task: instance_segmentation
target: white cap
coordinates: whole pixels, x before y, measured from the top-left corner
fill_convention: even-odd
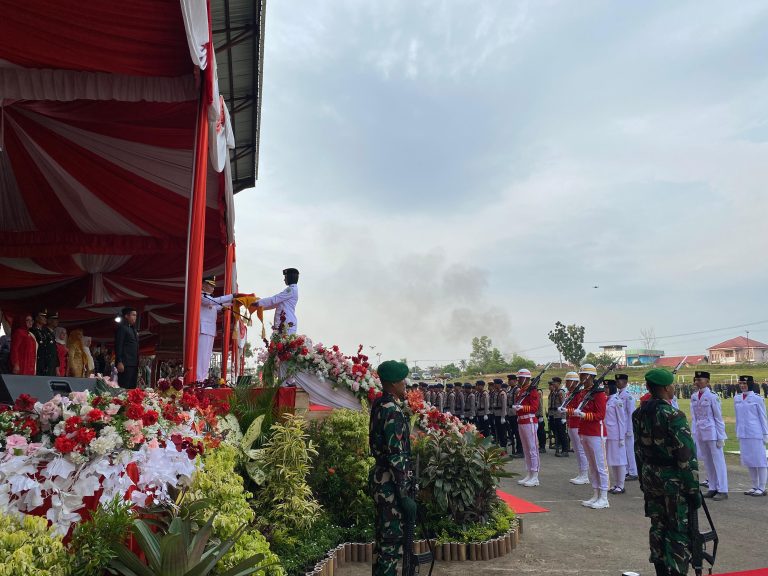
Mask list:
[[[527,369],[522,368],[524,369],[520,369],[517,373],[518,378],[531,378],[531,372]]]
[[[566,373],[565,378],[566,381],[579,381],[580,379],[579,375],[575,372],[571,371]]]
[[[597,372],[595,366],[587,363],[582,365],[579,370],[579,374],[589,374],[595,376],[597,375]]]

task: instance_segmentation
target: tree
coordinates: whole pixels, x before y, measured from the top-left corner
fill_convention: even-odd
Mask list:
[[[604,353],[596,354],[591,352],[587,354],[584,360],[587,363],[593,364],[595,366],[601,366],[606,368],[614,362],[615,358],[608,354]]]
[[[457,377],[461,375],[462,371],[459,367],[454,364],[456,363],[451,363],[442,367],[442,374],[451,374],[452,377]]]
[[[655,328],[651,327],[645,329],[641,329],[640,333],[644,348],[647,350],[654,350],[657,343],[657,339],[655,335]]]
[[[506,371],[509,367],[502,354],[498,349],[493,347],[491,338],[485,336],[472,338],[472,350],[467,368],[467,373],[472,374],[493,373]]]
[[[585,332],[585,327],[573,324],[567,326],[558,321],[555,323],[555,329],[549,332],[548,337],[553,342],[564,359],[571,364],[578,365],[584,357],[586,353],[583,347]]]
[[[243,353],[245,358],[249,358],[253,357],[253,352],[251,344],[251,342],[247,340],[243,349]]]
[[[511,359],[508,363],[508,369],[513,372],[517,372],[519,370],[524,368],[532,371],[536,369],[537,365],[534,361],[518,354],[514,353]]]

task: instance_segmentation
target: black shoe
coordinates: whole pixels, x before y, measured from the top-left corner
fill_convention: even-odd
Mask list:
[[[557,457],[561,457],[562,455],[561,451],[559,449],[555,452],[554,456]]]
[[[539,449],[539,453],[542,454],[546,453],[547,451],[545,447],[540,447]]]
[[[636,475],[627,474],[625,477],[625,481],[636,481],[638,480],[638,476]]]
[[[627,491],[623,488],[620,488],[615,486],[608,490],[609,493],[614,494],[623,494]]]
[[[702,496],[705,498],[713,498],[719,493],[715,490],[710,490],[705,494]]]
[[[569,457],[569,453],[566,451],[565,451],[561,453],[561,457],[567,457],[565,458]]]
[[[513,457],[515,458],[522,459],[525,457],[524,453],[520,452],[516,452]]]
[[[719,501],[726,500],[728,499],[728,495],[727,493],[717,492],[712,498],[713,501]]]

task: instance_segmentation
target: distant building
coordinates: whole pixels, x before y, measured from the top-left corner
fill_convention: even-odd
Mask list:
[[[685,359],[684,367],[694,366],[707,363],[707,356],[703,355],[690,355],[686,356],[675,356],[659,358],[655,364],[658,367],[675,368]]]
[[[660,358],[664,356],[664,350],[637,349],[625,349],[626,365],[629,366],[643,366],[654,365]]]
[[[605,345],[599,346],[603,351],[603,353],[608,355],[618,362],[618,367],[623,367],[627,365],[627,361],[625,351],[627,347],[626,345],[610,344],[612,345]]]
[[[745,363],[749,362],[762,363],[768,362],[768,345],[750,338],[750,340],[743,336],[738,336],[708,348],[711,363],[716,364],[724,364]]]

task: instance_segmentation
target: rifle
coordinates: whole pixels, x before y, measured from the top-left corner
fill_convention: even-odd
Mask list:
[[[432,571],[434,567],[435,557],[433,546],[426,533],[424,526],[423,519],[420,519],[422,530],[427,538],[429,552],[415,553],[413,550],[416,518],[405,520],[403,534],[403,549],[402,576],[414,576],[419,573],[419,568],[421,564],[430,563],[430,568],[428,576],[432,576]],[[419,490],[418,481],[420,458],[417,454],[414,481],[410,496],[416,501]]]
[[[614,361],[608,368],[605,372],[594,381],[592,387],[587,393],[579,404],[576,410],[581,410],[594,396],[598,391],[608,373],[612,371],[616,366],[618,364],[618,360],[614,360]]]
[[[672,372],[672,374],[677,374],[677,373],[679,370],[684,364],[687,359],[687,354],[675,368]]]
[[[706,560],[709,565],[708,570],[708,574],[712,575],[712,568],[715,562],[719,539],[709,511],[704,498],[701,495],[701,503],[707,519],[710,529],[705,532],[700,532],[698,518],[698,511],[691,497],[688,501],[689,541],[689,547],[691,554],[690,563],[695,572],[696,576],[702,576],[703,570],[703,561]],[[713,542],[712,552],[708,553],[706,549],[707,542]]]
[[[515,404],[521,404],[530,394],[532,390],[536,389],[543,375],[553,363],[549,362],[545,367],[538,375],[531,380],[527,389],[521,395],[520,399],[516,400]]]

